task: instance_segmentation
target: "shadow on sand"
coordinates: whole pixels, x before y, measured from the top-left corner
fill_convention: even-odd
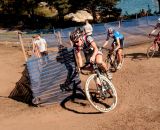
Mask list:
[[[8,97],[15,100],[20,101],[24,103],[26,103],[30,105],[34,105],[32,103],[32,97],[33,99],[32,94],[32,92],[30,88],[30,82],[28,72],[26,65],[22,73],[22,77],[20,79],[16,84],[15,88],[13,89]]]

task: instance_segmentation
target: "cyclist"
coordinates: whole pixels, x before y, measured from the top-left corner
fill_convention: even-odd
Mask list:
[[[149,36],[150,36],[154,33],[155,33],[158,28],[160,30],[160,18],[158,18],[158,21],[156,25],[152,31],[151,32],[150,34],[149,32]],[[160,51],[160,43],[158,43],[158,47],[159,47],[158,51]],[[159,42],[160,38],[157,39]],[[160,32],[160,31],[159,31],[159,32]]]
[[[112,75],[109,72],[107,68],[107,64],[104,62],[102,57],[103,55],[102,53],[98,48],[92,36],[90,35],[86,35],[83,31],[82,32],[80,28],[77,29],[71,33],[70,38],[71,41],[73,42],[75,49],[78,60],[79,67],[82,67],[83,63],[82,59],[81,50],[83,51],[86,59],[86,62],[94,63],[95,61],[98,65],[102,66],[105,71],[107,76],[108,76],[109,79],[112,79]]]
[[[123,34],[119,33],[121,32],[116,31],[112,28],[110,28],[112,27],[108,28],[107,33],[107,37],[106,41],[103,45],[104,48],[108,43],[110,37],[113,38],[113,41],[111,45],[113,53],[117,53],[118,57],[118,61],[119,61],[117,68],[118,69],[120,69],[122,65],[122,54],[124,43],[124,38]]]

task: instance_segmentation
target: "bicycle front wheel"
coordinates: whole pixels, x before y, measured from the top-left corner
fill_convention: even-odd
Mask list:
[[[98,77],[97,78],[97,74],[92,74],[87,80],[85,86],[85,90],[86,96],[91,105],[97,110],[101,112],[108,112],[112,110],[116,107],[117,103],[117,93],[115,88],[111,81],[105,77],[106,76],[101,75]],[[98,79],[101,83],[101,85],[106,85],[103,87],[98,85],[97,80]],[[109,90],[112,94],[110,96]]]

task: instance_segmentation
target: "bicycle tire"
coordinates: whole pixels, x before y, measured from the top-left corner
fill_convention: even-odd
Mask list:
[[[154,47],[153,43],[152,45],[148,47],[147,52],[147,58],[152,58],[154,55],[156,51],[156,47]]]
[[[117,103],[117,93],[115,88],[111,81],[109,81],[109,79],[102,75],[99,76],[103,82],[105,82],[108,88],[109,87],[111,89],[113,98],[112,96],[111,98],[109,97],[104,97],[104,98],[103,100],[101,96],[100,98],[100,93],[98,92],[98,88],[96,84],[95,78],[97,78],[97,74],[93,74],[89,76],[86,82],[85,87],[85,93],[88,100],[93,107],[100,112],[108,112],[112,110],[116,107]]]

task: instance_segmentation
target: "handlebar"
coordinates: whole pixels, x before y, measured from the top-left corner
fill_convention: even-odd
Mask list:
[[[93,71],[97,69],[97,64],[95,63],[86,62],[84,66],[80,67],[80,69],[76,68],[78,69],[78,73],[80,73],[84,75],[88,75],[92,73],[93,73]]]
[[[116,52],[111,49],[102,47],[102,50],[104,50],[108,52],[110,54],[111,54],[115,55],[117,51]]]

